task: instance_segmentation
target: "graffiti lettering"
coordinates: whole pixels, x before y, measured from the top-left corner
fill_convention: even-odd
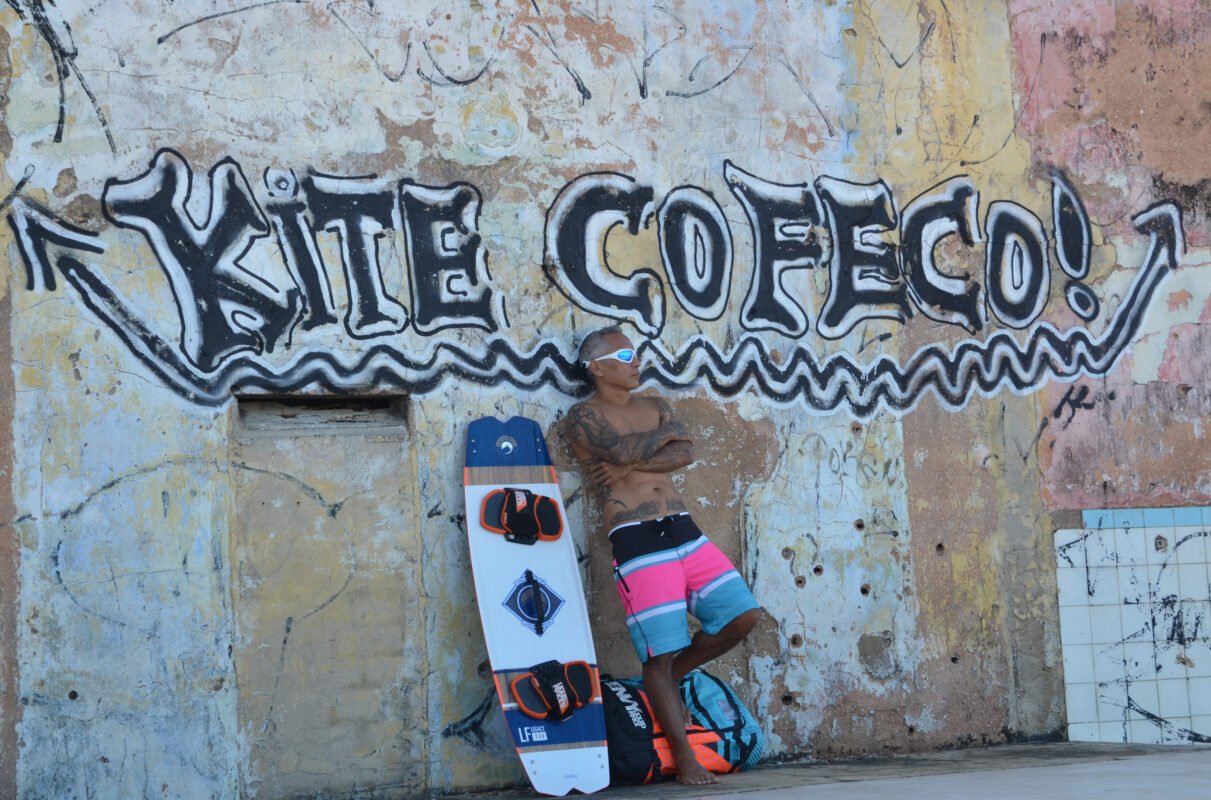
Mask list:
[[[972,333],[982,328],[979,301],[980,286],[969,282],[969,276],[956,277],[942,274],[935,262],[936,248],[944,238],[957,234],[967,247],[976,244],[978,233],[977,220],[978,194],[969,179],[954,178],[913,200],[904,211],[901,230],[901,263],[910,297],[926,316],[937,321],[958,325]]]
[[[662,260],[668,273],[670,286],[682,307],[698,319],[713,320],[722,316],[730,290],[732,263],[732,238],[722,210],[712,195],[696,187],[677,187],[665,200],[657,214]]]
[[[301,327],[306,330],[337,322],[336,311],[330,284],[317,249],[313,226],[307,219],[308,204],[300,198],[298,181],[293,171],[270,169],[265,172],[264,183],[270,196],[267,209],[285,264],[297,286],[301,289],[305,307]]]
[[[960,407],[974,391],[1026,390],[1048,380],[1105,375],[1133,338],[1156,287],[1184,254],[1180,210],[1161,203],[1134,217],[1137,230],[1151,241],[1133,283],[1096,335],[1079,325],[1063,333],[1039,319],[1049,298],[1051,238],[1039,217],[1013,202],[992,202],[980,233],[977,191],[966,176],[952,177],[912,200],[901,217],[886,183],[857,184],[822,175],[811,184],[772,183],[725,161],[722,177],[745,213],[753,247],[750,280],[734,321],[747,334],[722,346],[701,332],[673,349],[660,339],[671,306],[699,320],[721,320],[731,304],[733,233],[716,196],[698,186],[677,186],[657,205],[653,189],[618,173],[591,173],[575,178],[557,194],[547,213],[542,272],[556,289],[589,314],[631,325],[644,336],[642,380],[670,387],[702,385],[723,398],[753,388],[771,401],[828,411],[844,406],[862,418],[882,408],[903,412],[931,390],[947,407]],[[549,384],[573,395],[583,391],[568,339],[521,348],[499,332],[509,326],[503,295],[494,285],[479,227],[480,192],[467,182],[437,187],[371,177],[342,177],[266,169],[264,210],[234,160],[219,161],[202,185],[209,198],[208,217],[199,225],[189,211],[193,173],[181,155],[163,149],[141,177],[108,181],[101,201],[114,225],[141,232],[162,269],[177,306],[180,330],[167,335],[155,329],[163,315],[127,299],[104,274],[105,241],[16,196],[7,214],[31,291],[55,291],[59,274],[80,293],[83,303],[159,376],[194,402],[216,404],[245,389],[291,392],[307,385],[342,391],[383,383],[425,394],[448,376],[530,389]],[[1059,172],[1052,177],[1052,213],[1056,257],[1068,281],[1064,296],[1080,319],[1095,319],[1101,306],[1085,284],[1092,233],[1078,195]],[[889,340],[888,324],[905,324],[916,312],[975,334],[995,319],[1006,327],[981,340],[923,347],[901,364],[884,354],[859,363],[868,343]],[[614,271],[606,239],[637,236],[655,220],[659,263]],[[938,247],[949,238],[969,248],[984,241],[984,282],[937,262]],[[814,315],[819,336],[836,340],[865,322],[880,326],[855,349],[820,358],[805,341]],[[326,340],[295,344],[296,330],[318,332],[338,325],[359,346],[353,356]],[[826,267],[828,281],[816,311],[805,281],[791,282],[796,272]],[[343,299],[322,254],[321,235],[335,237],[343,270]],[[479,330],[422,348],[414,341],[449,329]],[[277,249],[260,248],[257,269],[243,265],[256,244],[273,236]],[[774,351],[763,335],[789,336],[794,345]],[[281,253],[278,268],[263,263],[270,252]]]
[[[1116,394],[1113,390],[1106,393],[1098,392],[1094,395],[1087,385],[1070,386],[1052,412],[1052,418],[1059,420],[1067,409],[1068,414],[1061,429],[1066,431],[1078,411],[1091,409],[1095,407],[1097,402],[1105,399],[1112,400],[1116,399]]]
[[[862,320],[881,318],[903,322],[909,314],[906,289],[895,251],[880,241],[880,236],[895,230],[897,219],[890,189],[882,182],[865,185],[854,184],[823,176],[816,181],[816,189],[827,210],[833,245],[830,266],[830,291],[821,313],[818,331],[828,339],[841,338]]]
[[[785,289],[783,272],[794,269],[811,269],[820,266],[824,253],[821,241],[823,212],[814,194],[806,184],[786,185],[772,183],[745,172],[729,162],[724,162],[724,178],[747,214],[754,241],[754,263],[753,276],[740,315],[740,325],[749,331],[772,330],[797,338],[805,334],[809,325],[808,313]]]
[[[1055,226],[1056,254],[1062,270],[1070,279],[1065,288],[1065,296],[1069,306],[1078,316],[1086,321],[1096,318],[1100,311],[1100,303],[1094,293],[1080,281],[1088,275],[1092,248],[1091,231],[1088,217],[1081,199],[1064,175],[1057,170],[1052,172],[1052,213]]]
[[[240,267],[239,262],[255,241],[270,230],[239,168],[230,160],[221,161],[210,171],[210,211],[205,226],[196,225],[185,205],[191,194],[192,172],[180,156],[170,151],[159,152],[148,173],[127,182],[111,180],[105,186],[103,206],[106,216],[118,226],[136,229],[147,238],[167,276],[181,318],[181,348],[190,362],[203,372],[211,372],[229,355],[240,350],[272,351],[276,342],[292,328],[301,310],[299,292],[293,289],[278,298],[273,286]]]
[[[856,449],[853,441],[845,442],[843,446],[832,445],[822,434],[813,433],[806,438],[805,443],[810,443],[812,455],[819,467],[826,468],[833,478],[843,481],[852,480],[862,487],[881,485],[892,485],[900,480],[902,472],[902,461],[901,457],[881,458],[865,449]]]
[[[312,174],[303,179],[303,189],[315,229],[336,233],[339,241],[349,303],[345,321],[347,330],[355,338],[370,338],[402,332],[408,321],[408,314],[402,305],[385,291],[378,245],[388,230],[399,229],[398,208],[392,186],[376,179],[351,179]]]
[[[632,178],[614,173],[594,173],[579,177],[564,188],[556,198],[548,213],[543,270],[554,285],[577,305],[592,313],[632,323],[644,336],[658,337],[664,322],[663,283],[653,270],[641,269],[625,279],[615,273],[607,265],[604,244],[607,234],[618,225],[624,225],[633,236],[649,221],[653,204],[653,189],[639,186]]]
[[[990,205],[986,223],[988,243],[986,267],[986,280],[989,307],[1000,321],[1011,327],[1021,329],[1032,323],[1043,311],[1050,285],[1047,239],[1041,221],[1028,210],[1012,203],[997,201]]]
[[[400,191],[407,242],[406,248],[416,328],[423,334],[431,334],[448,327],[479,327],[493,332],[497,327],[493,314],[493,294],[488,286],[485,254],[478,231],[479,191],[466,183],[443,188],[421,186],[404,181]]]
[[[56,290],[57,282],[47,252],[47,244],[95,254],[103,253],[106,247],[100,237],[56,219],[47,211],[19,198],[13,198],[11,211],[7,218],[16,238],[18,249],[27,274],[26,290]]]

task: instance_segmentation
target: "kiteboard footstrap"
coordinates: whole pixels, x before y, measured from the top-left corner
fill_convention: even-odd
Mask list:
[[[520,711],[533,719],[551,721],[564,721],[576,710],[591,703],[597,697],[595,674],[586,661],[562,662],[551,660],[533,666],[530,671],[514,679],[509,686]]]
[[[481,525],[485,529],[505,536],[508,541],[520,544],[531,545],[539,541],[554,541],[560,537],[563,531],[563,518],[558,504],[553,498],[537,494],[528,489],[504,488],[491,491],[485,496],[481,509]]]

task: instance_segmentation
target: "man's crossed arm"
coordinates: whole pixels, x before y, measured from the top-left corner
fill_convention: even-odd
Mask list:
[[[654,430],[621,435],[597,410],[585,404],[578,404],[570,410],[567,430],[570,441],[593,459],[589,466],[594,479],[608,486],[635,470],[651,472],[672,472],[694,462],[693,444],[683,425],[672,419],[670,407],[662,400],[656,399],[660,423]]]

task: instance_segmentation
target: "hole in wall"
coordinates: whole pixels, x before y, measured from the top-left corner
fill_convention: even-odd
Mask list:
[[[945,547],[943,543],[938,543],[935,548],[936,554],[941,554],[945,552]]]
[[[859,532],[865,529],[866,525],[863,519],[859,519],[854,522],[854,526]]]
[[[797,588],[804,588],[806,584],[806,580],[805,576],[799,575],[794,577],[794,582]]]
[[[790,646],[797,648],[803,646],[803,640],[802,636],[798,634],[795,634],[790,637]]]
[[[869,596],[871,591],[871,587],[869,583],[864,583],[860,588],[860,593],[864,596]]]
[[[305,434],[318,433],[329,435],[342,432],[359,433],[382,429],[405,430],[409,419],[409,396],[401,393],[383,393],[373,395],[351,396],[305,395],[287,396],[237,395],[238,426],[243,433]]]

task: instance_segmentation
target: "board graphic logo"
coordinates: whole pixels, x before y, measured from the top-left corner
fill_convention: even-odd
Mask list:
[[[503,605],[515,615],[520,622],[540,636],[545,632],[565,602],[549,585],[528,569],[514,584]]]
[[[507,435],[502,435],[496,442],[496,447],[505,455],[511,455],[517,446],[516,440],[512,437]]]
[[[638,729],[647,730],[647,725],[637,700],[626,686],[616,681],[604,680],[600,683],[608,688],[616,695],[626,711],[633,726]]]
[[[549,739],[544,726],[525,726],[518,728],[518,733],[517,740],[519,744],[545,742]]]

